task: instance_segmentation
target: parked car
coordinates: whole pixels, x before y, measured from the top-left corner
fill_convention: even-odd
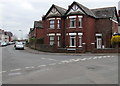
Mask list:
[[[16,42],[14,46],[16,50],[19,49],[23,49],[24,51],[24,44],[21,42]]]
[[[14,42],[8,42],[8,45],[10,45],[14,44]]]
[[[6,42],[2,42],[1,41],[0,46],[4,47],[2,46],[7,46],[7,43]]]

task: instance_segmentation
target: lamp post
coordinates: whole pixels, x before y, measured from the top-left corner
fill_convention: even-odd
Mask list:
[[[22,35],[22,30],[19,30],[21,33],[20,32],[21,36],[21,41],[23,39]]]

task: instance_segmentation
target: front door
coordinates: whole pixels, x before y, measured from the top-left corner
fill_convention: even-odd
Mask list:
[[[102,38],[97,38],[97,47],[98,49],[102,48]]]

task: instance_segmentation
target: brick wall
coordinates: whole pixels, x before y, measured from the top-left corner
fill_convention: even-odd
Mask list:
[[[112,21],[109,19],[97,19],[96,24],[96,33],[102,33],[102,37],[103,41],[102,39],[103,43],[104,47],[105,45],[105,48],[110,48],[111,46],[110,39],[111,41],[112,33]]]

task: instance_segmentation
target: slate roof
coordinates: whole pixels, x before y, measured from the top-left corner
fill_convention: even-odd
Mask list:
[[[84,13],[90,16],[95,17],[96,17],[92,11],[88,8],[77,2],[72,2],[75,3],[80,7],[83,12],[86,12]]]
[[[57,10],[58,11],[60,11],[58,12],[62,15],[61,16],[65,16],[66,16],[66,14],[70,11],[71,7],[75,4],[83,11],[83,13],[79,12],[76,12],[68,14],[68,15],[77,14],[83,14],[96,18],[113,18],[114,17],[114,13],[117,17],[118,22],[119,21],[116,9],[116,7],[110,7],[100,8],[94,9],[90,9],[77,2],[74,1],[69,7],[69,9],[67,10],[63,8],[53,4],[49,10],[43,18],[44,20],[49,13],[54,6]],[[57,14],[49,16],[50,17],[59,16],[60,15]]]
[[[44,17],[43,15],[43,18],[44,20],[49,13],[51,10],[51,9],[55,7],[57,10],[61,15],[61,16],[65,16],[64,15],[67,10],[68,9],[63,8],[53,4],[49,10],[46,14]],[[53,16],[49,16],[49,17],[56,16],[58,15],[51,15]]]
[[[95,14],[96,18],[110,18],[114,17],[115,12],[116,8],[117,7],[108,7],[104,8],[100,8],[96,9],[91,9],[91,11]]]
[[[64,15],[67,10],[63,8],[56,5],[53,6],[59,11],[62,16]]]
[[[43,26],[42,25],[42,21],[34,21],[34,28],[42,28]]]

